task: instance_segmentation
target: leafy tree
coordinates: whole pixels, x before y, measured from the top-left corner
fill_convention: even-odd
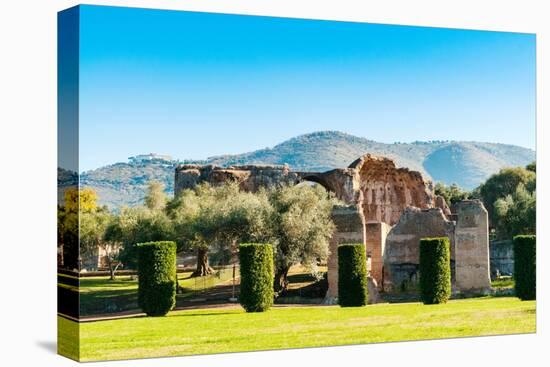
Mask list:
[[[71,187],[66,190],[64,194],[64,207],[66,212],[73,213],[78,213],[79,210],[82,213],[91,212],[97,208],[97,196],[96,192],[92,189],[86,188],[79,190],[75,187]]]
[[[104,208],[101,208],[94,211],[82,213],[80,219],[80,252],[86,254],[97,255],[98,248],[103,250],[110,273],[110,279],[114,281],[116,272],[121,263],[118,261],[118,257],[120,249],[120,243],[115,241],[108,240],[108,229],[115,217]]]
[[[494,203],[496,222],[498,224],[497,231],[499,238],[512,238],[517,235],[532,234],[536,234],[536,193],[528,191],[523,184],[520,184],[512,194],[508,195],[504,198],[497,199]]]
[[[204,183],[193,190],[185,190],[176,198],[168,204],[167,211],[174,224],[174,233],[179,250],[193,248],[197,250],[197,266],[194,276],[201,276],[209,274],[212,270],[208,262],[208,253],[213,251],[222,252],[231,256],[236,253],[238,243],[263,240],[268,238],[269,231],[270,205],[265,191],[258,193],[249,193],[240,191],[238,185],[230,183],[216,187]]]
[[[454,183],[447,187],[444,183],[439,182],[435,185],[434,192],[435,194],[443,197],[448,205],[451,205],[457,202],[468,199],[470,197],[471,193],[461,188],[456,184]]]
[[[164,184],[160,182],[156,181],[151,181],[148,186],[148,189],[144,200],[145,206],[151,210],[162,210],[166,207],[167,197],[164,191]]]
[[[193,189],[184,190],[167,205],[167,212],[173,223],[174,237],[176,243],[179,251],[191,249],[196,249],[197,253],[197,265],[193,276],[202,276],[212,273],[213,269],[209,266],[208,259],[208,251],[210,242],[213,237],[214,225],[205,213],[208,209],[214,205],[214,200],[212,195],[212,191],[209,185],[202,184]]]
[[[207,184],[202,184],[193,189],[185,190],[167,205],[167,212],[173,223],[174,237],[179,249],[197,249],[197,266],[194,276],[202,276],[212,272],[208,260],[209,253],[223,253],[231,257],[236,253],[238,243],[248,242],[273,243],[276,250],[276,276],[275,287],[279,290],[286,290],[288,271],[292,265],[300,263],[308,267],[315,273],[317,262],[326,260],[328,253],[328,240],[332,234],[334,227],[330,215],[334,201],[322,187],[296,186],[282,187],[271,190],[261,190],[255,193],[241,191],[235,182],[214,187]]]
[[[69,269],[78,269],[78,264],[79,247],[78,238],[78,217],[77,213],[71,213],[67,211],[65,206],[58,206],[57,215],[57,233],[58,245],[60,249],[59,265]]]
[[[509,195],[513,195],[521,184],[530,192],[534,192],[536,188],[536,174],[533,172],[522,167],[516,167],[514,168],[505,168],[500,170],[499,173],[493,175],[483,184],[478,188],[477,193],[484,203],[489,213],[489,217],[492,228],[498,229],[502,227],[499,221],[503,217],[496,214],[495,203],[498,199],[504,199]]]
[[[229,184],[216,189],[215,202],[216,204],[210,214],[210,220],[214,226],[213,240],[218,249],[236,253],[238,243],[257,242],[267,241],[271,236],[270,230],[272,226],[270,222],[273,210],[266,191],[264,190],[254,193],[240,191],[238,185],[234,184]]]
[[[299,263],[307,267],[315,274],[317,264],[327,259],[329,253],[328,242],[333,233],[335,227],[330,216],[335,200],[327,194],[326,190],[320,186],[296,185],[298,186],[284,186],[271,191],[269,199],[273,209],[271,222],[273,242],[275,249],[275,291],[284,292],[288,284],[287,276],[291,266]]]
[[[529,171],[536,173],[536,161],[533,161],[533,162],[527,165],[526,168]]]
[[[76,186],[65,189],[64,196],[63,205],[58,206],[58,242],[62,249],[62,263],[64,267],[72,269],[79,269],[79,214],[91,213],[97,209],[97,203],[96,205],[97,196],[94,190],[88,188],[79,190]]]
[[[137,265],[137,253],[136,244],[141,243],[172,240],[174,236],[173,224],[171,220],[167,215],[165,209],[167,202],[167,198],[165,193],[163,184],[152,180],[149,184],[144,207],[122,208],[119,214],[110,222],[105,231],[105,237],[108,242],[120,244],[120,251],[117,258],[127,267],[136,269]]]
[[[127,267],[135,269],[137,266],[137,256],[136,245],[140,243],[171,240],[174,236],[173,227],[172,222],[164,212],[151,210],[145,207],[136,207],[132,208],[122,208],[119,215],[115,216],[109,225],[106,229],[105,237],[107,241],[120,243],[121,247],[118,259]]]

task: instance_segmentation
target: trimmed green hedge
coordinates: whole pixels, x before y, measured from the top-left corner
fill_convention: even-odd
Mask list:
[[[338,302],[340,306],[345,307],[362,306],[366,305],[368,300],[367,281],[366,256],[366,250],[364,244],[342,244],[338,246]]]
[[[273,305],[274,295],[273,285],[274,279],[273,250],[272,246],[268,244],[248,243],[250,244],[241,244],[239,248],[240,272],[241,277],[240,282],[240,290],[239,301],[243,308],[248,312],[262,312],[267,310]]]
[[[136,245],[138,257],[138,303],[140,308],[149,316],[164,316],[174,307],[176,294],[176,243],[171,241],[163,241],[159,242],[149,242]]]
[[[419,280],[421,298],[424,304],[433,304],[446,303],[450,297],[451,293],[450,245],[448,237],[439,237],[437,238],[424,238],[420,240],[420,282]]]
[[[514,237],[513,241],[514,245],[514,268],[515,290],[516,296],[522,300],[532,300],[536,299],[536,235],[519,235]]]

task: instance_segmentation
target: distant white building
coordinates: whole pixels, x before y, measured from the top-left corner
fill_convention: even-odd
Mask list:
[[[169,155],[165,155],[154,153],[150,153],[148,154],[144,154],[138,155],[131,157],[128,158],[130,162],[135,163],[146,162],[156,160],[168,161],[172,161],[173,160],[171,156]]]

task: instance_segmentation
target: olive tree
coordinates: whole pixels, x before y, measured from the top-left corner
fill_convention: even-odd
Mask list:
[[[202,184],[193,189],[183,190],[167,207],[168,216],[173,220],[174,236],[179,250],[196,249],[197,253],[197,265],[193,276],[203,276],[214,272],[209,264],[209,253],[214,251],[235,254],[237,243],[263,240],[269,237],[270,205],[265,191],[257,193],[249,193],[240,191],[238,185],[233,183],[229,183],[215,187],[207,184]]]
[[[147,191],[144,200],[145,206],[151,210],[162,210],[166,207],[167,197],[164,191],[164,184],[160,182],[156,181],[149,182]]]
[[[131,208],[122,208],[119,214],[115,216],[106,229],[105,237],[107,241],[119,243],[121,247],[118,257],[125,267],[137,269],[137,252],[136,245],[139,243],[172,240],[174,235],[172,223],[166,214],[162,211],[157,211],[151,210],[145,207],[135,207]]]
[[[494,204],[495,212],[495,216],[499,225],[497,229],[501,237],[506,238],[512,238],[517,235],[524,234],[536,234],[536,192],[529,192],[523,185],[519,185],[516,189],[514,193],[503,198],[497,199]]]
[[[498,199],[504,199],[514,194],[521,184],[527,191],[534,192],[536,188],[536,173],[522,167],[516,167],[512,168],[503,168],[498,173],[493,175],[476,190],[476,194],[481,198],[488,211],[491,227],[499,230],[502,216],[497,213],[495,205]]]
[[[85,212],[81,214],[79,231],[80,235],[80,252],[87,253],[97,257],[99,250],[102,250],[104,256],[110,273],[110,279],[115,280],[116,272],[121,264],[118,257],[121,246],[120,242],[109,236],[109,230],[113,221],[117,217],[104,209],[97,209],[97,210]]]
[[[277,292],[284,292],[288,285],[288,273],[292,265],[302,264],[315,274],[317,270],[317,264],[327,260],[329,253],[329,240],[333,233],[335,227],[330,216],[335,201],[322,186],[295,185],[297,186],[283,186],[271,191],[269,195],[269,199],[272,206],[271,229],[272,242],[275,246],[275,278],[274,287]]]

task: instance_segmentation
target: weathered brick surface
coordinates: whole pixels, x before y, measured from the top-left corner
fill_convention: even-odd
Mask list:
[[[175,172],[175,194],[186,188],[192,188],[202,182],[218,185],[227,182],[238,182],[242,190],[254,192],[263,187],[269,188],[284,184],[295,184],[306,181],[319,183],[348,205],[335,207],[332,216],[337,228],[330,241],[330,255],[328,261],[329,300],[337,296],[337,246],[341,243],[363,243],[366,247],[371,277],[385,290],[401,289],[405,286],[413,289],[418,277],[419,238],[445,236],[451,239],[451,267],[453,283],[456,290],[484,290],[490,286],[487,217],[486,210],[479,201],[467,201],[453,205],[452,213],[442,197],[435,196],[431,182],[425,180],[419,172],[397,167],[391,159],[365,154],[347,167],[323,172],[293,172],[286,166],[250,165],[223,167],[208,165],[179,165]]]
[[[383,255],[385,251],[386,238],[391,228],[392,227],[383,222],[369,222],[365,224],[367,258],[370,259],[370,276],[375,279],[378,284],[380,284],[382,280],[383,266]]]
[[[376,221],[393,225],[397,223],[402,213],[407,207],[432,208],[436,204],[431,183],[424,180],[420,173],[406,168],[397,168],[393,160],[383,157],[377,157],[366,154],[351,164],[349,168],[355,168],[361,194],[361,203],[366,222]]]
[[[387,291],[406,291],[415,289],[419,278],[418,270],[419,266],[419,244],[421,238],[430,237],[449,237],[451,245],[451,260],[454,260],[454,223],[448,220],[440,208],[423,209],[413,208],[407,208],[402,214],[398,223],[392,228],[387,237],[383,256],[384,262],[383,289]]]
[[[491,286],[490,279],[488,214],[481,201],[477,200],[468,200],[458,203],[457,210],[457,220],[455,232],[455,246],[456,288],[461,291],[485,291],[489,290]]]
[[[328,299],[336,298],[338,294],[338,266],[337,249],[339,244],[348,243],[365,243],[365,228],[363,215],[356,205],[351,205],[347,206],[334,206],[332,214],[332,219],[336,225],[336,229],[329,243],[330,254],[327,262],[328,268],[328,283],[329,285],[326,297]]]

